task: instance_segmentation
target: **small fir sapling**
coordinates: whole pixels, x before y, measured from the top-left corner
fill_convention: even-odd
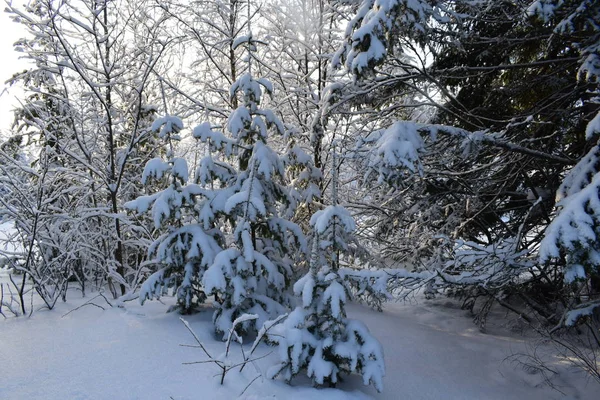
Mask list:
[[[286,166],[283,160],[268,144],[269,135],[272,131],[283,135],[285,128],[272,111],[260,108],[263,92],[271,94],[272,86],[266,79],[255,79],[250,70],[231,85],[230,93],[231,97],[239,96],[242,104],[230,114],[226,125],[232,139],[212,134],[207,125],[197,128],[196,136],[212,138],[212,142],[223,149],[235,149],[239,162],[239,173],[226,184],[230,191],[220,206],[220,213],[232,226],[229,244],[217,256],[202,278],[207,293],[215,295],[218,299],[213,319],[216,331],[225,334],[239,316],[247,313],[258,315],[256,319],[242,321],[236,327],[241,334],[257,330],[268,320],[284,313],[289,305],[288,287],[291,279],[293,260],[297,253],[306,251],[306,243],[300,227],[291,221],[300,200],[286,179]],[[252,36],[248,35],[249,68],[252,58]]]
[[[333,386],[340,381],[342,374],[361,373],[365,385],[372,383],[379,392],[383,389],[383,378],[385,370],[382,346],[370,333],[367,327],[360,321],[347,318],[344,306],[351,295],[340,271],[340,253],[348,251],[348,245],[356,228],[355,221],[346,209],[336,204],[336,177],[334,172],[333,194],[334,204],[315,213],[309,222],[313,230],[313,241],[309,272],[294,284],[294,292],[299,298],[299,304],[284,322],[274,327],[268,338],[279,345],[280,363],[272,367],[267,374],[272,378],[281,376],[288,382],[300,372],[305,372],[315,385],[329,384]]]
[[[157,299],[171,288],[175,291],[179,312],[189,313],[200,303],[204,301],[206,297],[201,287],[201,280],[205,269],[212,264],[216,256],[221,250],[221,239],[219,231],[214,228],[213,220],[209,218],[200,219],[195,208],[201,209],[216,195],[209,190],[205,190],[194,184],[188,184],[188,167],[185,159],[174,155],[173,142],[181,140],[179,134],[183,127],[182,121],[176,117],[168,115],[156,120],[152,126],[152,131],[157,131],[160,138],[168,143],[167,159],[155,158],[147,162],[142,177],[142,183],[147,186],[151,180],[168,183],[166,188],[153,194],[141,197],[125,204],[126,208],[140,213],[151,212],[155,228],[165,231],[149,248],[149,257],[151,262],[159,266],[158,270],[148,277],[141,287],[139,300],[142,304],[147,300]]]

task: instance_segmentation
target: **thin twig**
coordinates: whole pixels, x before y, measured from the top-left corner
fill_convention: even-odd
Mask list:
[[[65,314],[60,317],[63,318],[71,313],[84,307],[84,306],[91,305],[99,308],[103,310],[107,310],[105,308],[97,304],[91,302],[95,299],[99,297],[103,297],[106,301],[106,297],[101,293],[94,297],[83,304],[71,310]],[[107,301],[108,304],[112,307],[111,303]]]
[[[204,352],[209,359],[213,360],[213,358],[210,354],[206,349],[198,337],[192,329],[187,321],[181,317],[180,318],[180,319],[188,330],[192,335],[198,344],[199,346]]]
[[[240,393],[239,397],[241,397],[252,384],[260,377],[263,375],[259,374],[253,378],[246,386],[242,392]]]

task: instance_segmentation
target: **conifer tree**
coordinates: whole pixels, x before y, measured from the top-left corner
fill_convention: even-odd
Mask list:
[[[298,250],[305,251],[305,240],[300,227],[291,221],[300,198],[286,180],[286,162],[269,145],[269,133],[285,134],[285,128],[273,111],[260,108],[263,93],[272,94],[272,84],[265,79],[255,79],[252,74],[252,61],[257,43],[250,33],[235,40],[234,47],[246,46],[248,53],[248,71],[234,82],[230,90],[231,97],[239,97],[239,107],[232,112],[227,121],[227,127],[232,139],[227,139],[220,133],[216,134],[206,125],[197,132],[203,139],[230,144],[224,147],[235,148],[239,162],[237,176],[228,183],[227,189],[230,194],[223,203],[215,205],[218,211],[231,225],[232,230],[228,246],[216,256],[215,260],[204,276],[203,282],[207,293],[214,294],[218,300],[214,318],[216,332],[226,332],[236,318],[245,313],[258,314],[258,319],[246,321],[238,326],[242,332],[256,330],[267,320],[285,312],[289,301],[287,291],[292,275],[292,257]]]
[[[282,376],[288,381],[303,370],[318,385],[328,384],[333,386],[340,381],[340,374],[361,373],[365,385],[372,383],[379,392],[383,389],[382,382],[385,371],[382,347],[361,321],[348,319],[346,315],[345,305],[350,296],[349,287],[340,270],[340,254],[348,251],[350,242],[355,240],[353,234],[356,229],[355,221],[345,208],[337,204],[337,175],[333,167],[333,204],[315,213],[309,221],[313,231],[313,242],[309,272],[294,284],[294,292],[300,299],[299,304],[283,323],[273,329],[270,339],[279,344],[280,363],[270,369],[269,374],[272,378]],[[336,164],[335,149],[332,163]]]
[[[146,281],[140,294],[141,301],[158,297],[169,287],[175,288],[179,307],[183,311],[189,311],[207,295],[214,295],[216,308],[214,319],[216,332],[227,332],[236,318],[245,313],[258,314],[258,319],[248,319],[237,327],[242,333],[257,330],[266,320],[284,313],[289,305],[288,287],[292,278],[293,259],[306,252],[306,244],[301,228],[292,221],[299,203],[313,197],[318,190],[306,182],[316,173],[310,166],[310,158],[297,147],[291,144],[282,157],[268,145],[271,133],[285,136],[287,130],[272,110],[260,108],[264,93],[272,94],[272,84],[266,79],[255,79],[252,74],[252,63],[258,42],[250,34],[234,39],[233,50],[247,48],[248,62],[246,71],[230,87],[231,104],[240,104],[228,116],[225,132],[205,121],[193,129],[192,136],[205,144],[206,154],[198,164],[193,183],[188,182],[186,161],[174,155],[172,142],[178,140],[183,124],[180,119],[169,115],[156,121],[153,127],[171,146],[166,161],[158,157],[147,164],[143,178],[144,184],[149,178],[170,179],[169,188],[128,203],[128,208],[146,213],[151,206],[155,227],[167,230],[150,248],[151,258],[162,267]],[[293,169],[294,184],[288,181],[286,172]],[[300,193],[305,189],[311,192],[310,197]]]
[[[213,261],[215,256],[220,250],[218,230],[212,229],[212,220],[205,220],[203,225],[199,220],[196,209],[212,198],[212,193],[193,183],[188,184],[189,179],[187,162],[184,158],[175,156],[174,143],[180,140],[179,132],[183,127],[182,121],[176,117],[167,115],[156,120],[152,126],[153,131],[159,131],[159,137],[167,143],[166,161],[158,157],[147,162],[142,178],[142,183],[146,185],[153,179],[162,182],[168,181],[167,188],[127,203],[126,207],[141,213],[147,212],[152,207],[151,212],[155,228],[165,231],[149,248],[150,261],[161,267],[146,280],[140,291],[140,300],[142,304],[149,299],[158,298],[170,288],[174,288],[177,301],[177,307],[181,313],[191,312],[199,303],[204,301],[206,297],[200,286],[203,272]]]

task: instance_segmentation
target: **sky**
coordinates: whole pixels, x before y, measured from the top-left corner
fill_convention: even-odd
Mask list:
[[[15,99],[15,95],[19,94],[19,90],[13,87],[9,88],[5,83],[14,73],[26,67],[26,61],[18,59],[21,55],[13,50],[13,43],[20,38],[24,36],[24,30],[17,24],[13,22],[5,11],[5,5],[3,0],[0,7],[0,106],[0,139],[5,136],[12,122],[12,109],[16,103]],[[22,3],[20,0],[13,3]]]

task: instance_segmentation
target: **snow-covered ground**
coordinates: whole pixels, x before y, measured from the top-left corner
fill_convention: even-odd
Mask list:
[[[54,311],[36,311],[31,318],[10,318],[0,322],[0,399],[125,399],[286,399],[483,399],[597,399],[598,385],[557,360],[553,367],[560,373],[552,380],[567,397],[543,384],[541,374],[529,373],[505,359],[513,354],[528,351],[529,341],[515,334],[481,334],[465,314],[452,303],[443,300],[436,303],[420,302],[416,304],[389,304],[382,314],[359,305],[350,305],[350,316],[364,321],[385,347],[387,372],[384,393],[378,394],[370,387],[363,387],[359,376],[349,378],[336,389],[313,389],[307,379],[297,378],[291,387],[282,382],[259,378],[240,396],[245,387],[260,373],[275,362],[276,355],[271,347],[263,346],[256,351],[257,357],[274,352],[243,370],[228,373],[223,386],[219,385],[218,368],[212,363],[185,365],[181,363],[206,360],[200,349],[179,346],[195,342],[175,313],[165,314],[167,306],[156,302],[148,302],[143,307],[134,302],[128,303],[126,309],[110,308],[101,297],[92,301],[107,310],[88,305],[64,315],[95,295],[79,300],[72,294],[68,304],[59,304]],[[209,350],[216,356],[224,351],[223,344],[215,340],[211,332],[211,311],[207,310],[185,318]],[[239,357],[239,349],[234,349],[233,354]]]

